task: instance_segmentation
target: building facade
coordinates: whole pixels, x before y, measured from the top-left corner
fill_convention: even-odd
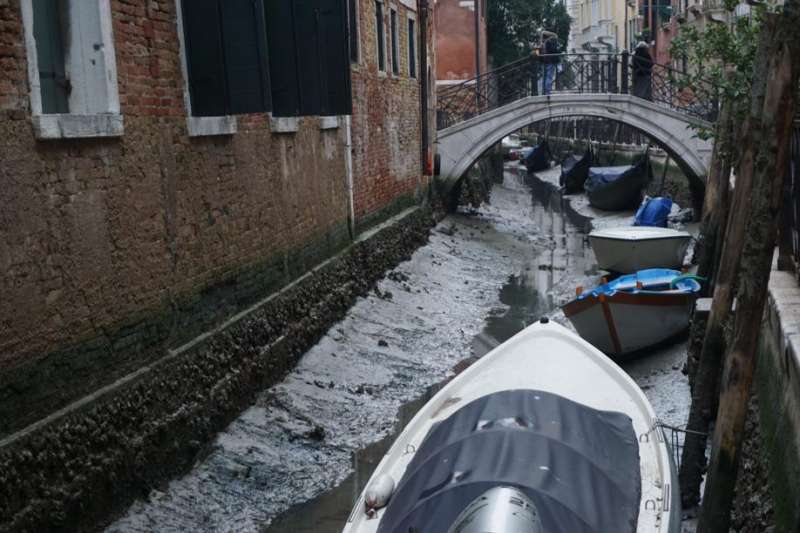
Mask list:
[[[457,84],[474,78],[488,71],[487,22],[487,0],[435,0],[435,18],[436,84],[440,87]]]
[[[615,53],[625,49],[630,49],[625,42],[630,42],[633,38],[631,31],[635,24],[635,11],[633,6],[625,0],[573,0],[568,7],[570,14],[573,18],[571,29],[569,50],[573,52],[582,52]]]
[[[431,42],[433,30],[414,0],[168,0],[150,3],[137,0],[12,0],[0,3],[0,158],[1,164],[0,283],[0,459],[14,463],[21,456],[4,454],[12,442],[29,441],[67,410],[117,396],[110,390],[122,383],[161,378],[154,369],[245,310],[262,302],[354,243],[362,231],[424,200],[429,185],[424,166],[433,137],[432,122],[423,120],[425,69],[435,64],[422,36]],[[291,323],[291,310],[278,309],[275,320]]]

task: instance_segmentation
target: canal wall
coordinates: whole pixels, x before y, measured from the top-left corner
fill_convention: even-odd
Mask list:
[[[0,441],[0,531],[88,530],[157,484],[188,469],[204,452],[206,442],[245,408],[261,390],[280,380],[304,353],[387,271],[425,242],[434,219],[429,211],[413,207],[362,236],[351,246],[276,293],[234,317],[212,332],[206,333],[148,365],[30,427]]]
[[[796,483],[800,476],[800,286],[794,273],[773,269],[769,283],[769,296],[758,347],[758,361],[754,386],[758,399],[758,415],[760,426],[760,458],[766,466],[764,479],[760,479],[761,484],[770,486],[774,512],[774,522],[777,532],[794,532],[800,528],[800,486]]]

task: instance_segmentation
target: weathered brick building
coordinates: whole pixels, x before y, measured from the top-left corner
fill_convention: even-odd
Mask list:
[[[437,0],[435,6],[435,37],[437,84],[443,86],[471,79],[488,71],[487,20],[487,0]]]
[[[276,379],[321,329],[374,277],[416,242],[404,228],[387,230],[388,246],[377,251],[357,243],[360,231],[423,201],[429,183],[424,173],[420,32],[430,39],[431,27],[421,28],[416,0],[0,0],[0,528],[48,524],[48,514],[70,515],[62,497],[19,498],[40,491],[34,475],[52,467],[43,456],[24,460],[34,448],[53,460],[69,438],[82,439],[97,424],[123,424],[125,409],[142,415],[119,426],[103,430],[114,436],[100,451],[82,448],[74,453],[78,470],[104,460],[109,476],[133,471],[131,464],[109,460],[158,448],[132,450],[124,435],[146,435],[142,428],[160,424],[158,439],[172,438],[171,415],[186,409],[188,398],[225,389],[199,426],[182,426],[176,439],[208,438],[247,398],[250,390]],[[103,485],[102,474],[71,471],[46,483],[89,493]],[[150,395],[176,401],[172,407],[132,405]],[[346,282],[346,272],[362,279],[331,302],[337,287]],[[291,330],[290,348],[282,349],[274,361],[266,356]],[[320,317],[319,323],[300,332],[293,325],[308,316]],[[350,251],[309,276],[310,271],[339,252]],[[422,228],[419,216],[407,216],[407,227]],[[102,515],[103,499],[87,515]],[[248,316],[267,313],[255,327]],[[231,323],[222,333],[206,338],[206,334]]]

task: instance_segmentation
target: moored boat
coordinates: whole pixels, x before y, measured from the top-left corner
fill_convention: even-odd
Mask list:
[[[573,154],[569,156],[562,162],[561,166],[560,185],[563,187],[566,194],[575,194],[583,191],[585,182],[588,176],[589,169],[591,166],[593,159],[591,148],[587,148],[583,156],[579,157]]]
[[[587,179],[584,185],[590,205],[604,210],[615,211],[638,208],[643,196],[643,190],[651,180],[652,170],[647,152],[639,157],[638,161],[634,165],[607,167],[590,167]]]
[[[630,532],[678,532],[680,528],[680,505],[675,493],[677,482],[669,450],[646,397],[628,375],[603,354],[569,330],[543,319],[499,346],[453,379],[417,413],[380,462],[354,507],[343,532],[348,533],[424,533],[508,531]],[[510,529],[515,522],[523,525],[524,529]]]
[[[688,328],[692,306],[700,290],[700,285],[694,277],[675,270],[657,268],[644,270],[618,278],[588,291],[581,292],[577,297],[562,307],[565,315],[572,323],[582,338],[610,356],[618,357],[656,345],[677,335]]]
[[[683,266],[685,255],[692,238],[688,232],[665,228],[644,226],[627,226],[594,230],[587,236],[595,254],[599,267],[605,270],[621,273],[629,273],[652,268],[660,268],[677,269]]]
[[[529,172],[535,172],[549,169],[551,164],[551,152],[548,144],[546,140],[542,140],[540,143],[533,147],[523,160],[526,167]]]

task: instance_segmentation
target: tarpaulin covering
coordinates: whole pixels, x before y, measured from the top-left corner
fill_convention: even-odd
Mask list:
[[[592,206],[607,210],[615,210],[634,209],[639,206],[642,196],[642,190],[649,182],[651,175],[651,169],[647,155],[645,153],[634,166],[594,167],[589,168],[588,177],[584,185],[589,201]]]
[[[378,529],[379,533],[442,533],[447,531],[462,510],[485,491],[495,486],[512,486],[524,491],[536,506],[546,532],[626,533],[636,531],[641,491],[638,441],[630,419],[626,414],[596,410],[551,393],[531,390],[513,390],[499,392],[474,400],[432,428],[415,454],[389,503]]]
[[[525,158],[524,163],[528,171],[535,172],[545,170],[550,168],[550,160],[551,156],[549,147],[546,140],[535,146]]]
[[[642,204],[635,215],[634,226],[643,226],[666,227],[668,217],[671,211],[673,202],[669,197],[656,197],[652,198],[647,198]]]
[[[689,293],[698,293],[702,287],[695,276],[688,276],[677,270],[665,269],[645,269],[632,274],[621,276],[605,284],[600,285],[589,291],[585,291],[575,299],[581,300],[590,297],[597,297],[602,294],[611,295],[618,291],[633,292],[642,292],[673,291]]]

